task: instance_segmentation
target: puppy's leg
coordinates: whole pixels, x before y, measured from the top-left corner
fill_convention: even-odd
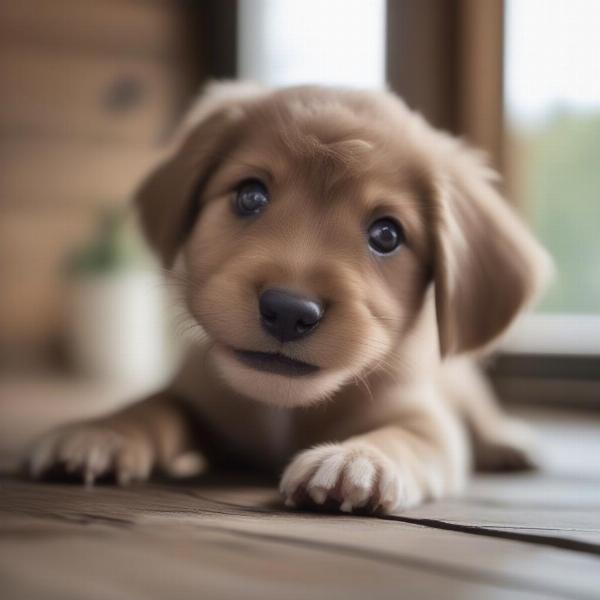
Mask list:
[[[299,453],[285,471],[281,483],[281,491],[290,506],[308,503],[324,504],[348,512],[356,508],[371,511],[389,512],[409,508],[429,499],[437,498],[460,491],[464,485],[469,468],[468,450],[465,433],[455,416],[432,391],[417,399],[397,421],[379,429],[353,437],[341,443],[321,445]]]
[[[481,470],[519,470],[535,468],[537,462],[535,455],[535,435],[527,424],[504,413],[497,401],[489,383],[475,363],[465,359],[459,359],[448,363],[442,370],[440,381],[443,393],[465,421],[472,436],[476,467]]]
[[[123,485],[135,480],[146,480],[156,466],[168,472],[191,468],[188,451],[192,447],[190,424],[184,409],[174,397],[166,391],[128,407],[121,411],[103,418],[69,425],[50,432],[35,445],[28,461],[29,472],[34,477],[39,477],[50,470],[59,469],[79,477],[88,484],[92,484],[100,476],[113,475],[118,483]]]

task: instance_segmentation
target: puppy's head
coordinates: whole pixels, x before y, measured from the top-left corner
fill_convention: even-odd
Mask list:
[[[176,261],[185,271],[187,307],[212,340],[212,356],[229,383],[240,392],[260,400],[287,405],[304,404],[324,398],[343,385],[375,369],[385,368],[419,318],[428,286],[434,284],[441,355],[471,351],[487,344],[503,331],[536,290],[544,271],[545,255],[490,185],[491,174],[477,156],[454,140],[435,131],[390,94],[309,87],[272,91],[240,84],[223,84],[209,89],[191,113],[173,150],[142,186],[137,199],[147,237],[168,268]]]

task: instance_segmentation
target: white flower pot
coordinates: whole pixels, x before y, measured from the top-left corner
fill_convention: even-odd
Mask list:
[[[165,289],[159,275],[150,271],[125,271],[108,274],[80,276],[72,281],[67,312],[67,346],[72,363],[81,374],[110,381],[144,381],[149,388],[160,384],[170,372],[173,358],[169,356],[166,332],[165,305]]]

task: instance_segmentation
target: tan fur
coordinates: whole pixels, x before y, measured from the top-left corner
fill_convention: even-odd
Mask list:
[[[31,460],[35,474],[60,461],[93,477],[114,470],[120,479],[145,478],[154,463],[166,467],[196,442],[213,461],[238,461],[260,468],[285,469],[280,486],[288,504],[325,503],[343,509],[396,510],[461,490],[471,464],[464,421],[472,432],[481,465],[489,467],[525,466],[529,459],[523,428],[503,415],[470,361],[453,356],[482,348],[497,338],[540,288],[550,261],[493,187],[493,175],[477,154],[430,126],[392,94],[306,87],[272,91],[254,86],[230,84],[213,86],[193,109],[164,160],[140,188],[137,200],[147,238],[182,287],[186,309],[208,338],[194,349],[166,394],[95,424],[110,442],[81,443],[83,425],[55,434],[39,445]],[[326,317],[311,336],[282,345],[264,332],[259,323],[258,296],[267,287],[287,288],[322,299],[327,305]],[[321,367],[316,374],[297,378],[259,372],[239,362],[232,349],[278,352]],[[391,256],[377,257],[367,248],[366,229],[375,218],[392,215],[406,229],[407,245]],[[231,204],[237,184],[251,177],[266,183],[272,200],[262,215],[248,220],[235,215]],[[138,469],[129,466],[124,478],[120,455],[128,444],[147,450]],[[204,433],[192,437],[175,398],[185,403]],[[69,449],[78,435],[78,453]]]

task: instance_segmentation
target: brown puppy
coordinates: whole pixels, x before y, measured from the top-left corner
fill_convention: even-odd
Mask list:
[[[288,504],[327,503],[348,512],[354,508],[393,511],[461,490],[471,465],[465,421],[473,433],[475,456],[482,467],[525,466],[529,463],[526,429],[503,415],[470,360],[456,357],[488,346],[508,325],[539,288],[549,267],[546,255],[492,187],[494,176],[478,155],[450,137],[434,130],[392,94],[303,87],[274,91],[246,84],[212,85],[192,111],[166,158],[141,187],[137,200],[147,238],[183,288],[186,308],[205,334],[168,391],[102,420],[68,427],[47,436],[34,450],[30,465],[36,476],[58,462],[89,480],[113,472],[120,482],[147,478],[155,466],[175,473],[190,449],[200,446],[211,460],[234,460],[264,468],[285,468],[280,488]]]

